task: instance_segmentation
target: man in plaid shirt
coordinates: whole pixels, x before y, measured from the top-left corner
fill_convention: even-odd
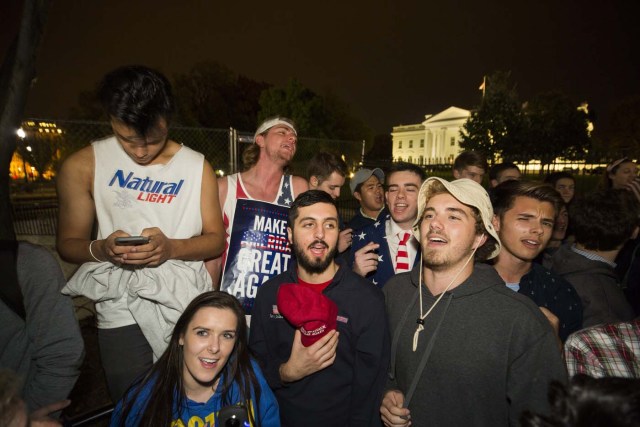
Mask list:
[[[567,367],[570,376],[583,373],[596,378],[605,377],[617,377],[640,378],[640,316],[629,322],[625,322],[604,324],[584,329],[573,334],[568,338],[564,346],[564,354]]]

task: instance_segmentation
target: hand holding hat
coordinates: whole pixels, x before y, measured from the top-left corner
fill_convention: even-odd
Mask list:
[[[278,291],[277,298],[277,304],[279,313],[301,332],[301,343],[306,347],[310,346],[331,331],[336,329],[337,317],[337,305],[330,299],[324,295],[308,288],[294,283],[290,283],[281,285]]]

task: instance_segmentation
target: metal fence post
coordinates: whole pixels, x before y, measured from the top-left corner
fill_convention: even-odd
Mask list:
[[[237,157],[238,151],[237,136],[237,131],[233,127],[229,127],[229,154],[230,152],[229,161],[229,166],[230,170],[229,174],[236,173],[238,168],[238,161]]]

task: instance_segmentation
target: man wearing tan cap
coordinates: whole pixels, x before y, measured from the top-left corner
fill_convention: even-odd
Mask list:
[[[386,426],[426,425],[477,426],[497,426],[516,425],[523,409],[548,414],[547,391],[551,379],[566,382],[566,374],[552,328],[538,308],[527,298],[509,290],[492,267],[474,262],[493,258],[500,252],[501,243],[492,224],[493,211],[487,192],[477,183],[466,178],[450,182],[434,177],[426,180],[419,193],[419,213],[413,229],[421,244],[423,260],[409,273],[395,276],[389,280],[384,289],[392,339],[390,378],[381,408],[381,417]]]
[[[214,287],[220,281],[219,289],[226,291],[240,300],[245,310],[250,314],[258,287],[271,277],[286,270],[291,257],[286,237],[286,222],[288,207],[297,195],[309,189],[305,178],[285,174],[285,169],[291,162],[296,152],[298,138],[294,123],[289,118],[273,117],[262,122],[255,134],[255,142],[243,152],[243,171],[223,177],[218,179],[219,197],[226,234],[226,248],[221,257],[209,262],[208,266],[214,278]]]

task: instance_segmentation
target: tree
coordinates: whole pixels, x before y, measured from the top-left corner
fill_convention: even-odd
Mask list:
[[[460,147],[466,150],[475,150],[483,153],[492,164],[495,160],[500,155],[505,160],[516,160],[519,155],[524,152],[523,123],[520,105],[515,87],[510,84],[510,72],[497,72],[486,78],[486,88],[480,106],[472,111],[471,115],[462,127]]]
[[[530,160],[539,160],[543,166],[551,163],[557,158],[572,160],[584,159],[592,143],[588,131],[588,114],[581,110],[564,94],[552,92],[537,95],[530,101],[521,106],[514,86],[509,81],[510,73],[498,72],[487,79],[486,93],[479,107],[473,112],[461,131],[462,136],[461,147],[466,150],[475,150],[485,153],[490,161],[494,161],[498,155],[505,161],[514,161],[527,164]]]
[[[617,106],[612,115],[610,126],[610,142],[609,147],[611,151],[615,151],[617,157],[627,156],[632,157],[636,157],[640,156],[640,96],[635,96],[623,101]]]
[[[78,96],[77,105],[71,108],[69,116],[71,119],[97,121],[98,120],[106,120],[107,118],[103,108],[98,98],[98,87],[89,91],[82,91]]]
[[[260,98],[260,109],[259,119],[263,120],[271,116],[280,115],[293,119],[298,129],[299,134],[310,137],[329,139],[354,140],[360,141],[369,137],[371,132],[361,119],[354,115],[350,110],[349,106],[335,94],[330,92],[323,96],[316,93],[295,79],[290,79],[284,88],[273,87],[264,91]]]
[[[381,162],[385,161],[389,162],[392,157],[392,138],[390,134],[386,133],[384,134],[378,134],[374,136],[372,147],[365,155],[365,163],[379,164]]]
[[[550,92],[535,96],[530,102],[526,103],[523,111],[526,125],[527,154],[529,159],[540,160],[542,167],[539,172],[543,172],[544,166],[553,163],[556,158],[563,158],[567,160],[582,160],[591,146],[590,138],[587,130],[588,122],[587,114],[583,111],[565,95],[557,92]]]
[[[24,0],[19,29],[11,47],[5,56],[0,71],[0,168],[8,172],[11,159],[17,143],[16,136],[16,131],[20,126],[30,85],[35,76],[35,69],[36,53],[42,37],[50,0]],[[0,239],[10,240],[15,238],[11,216],[9,190],[9,173],[1,173],[0,178]]]
[[[261,94],[259,102],[260,106],[259,121],[278,115],[287,117],[291,119],[296,123],[297,129],[299,134],[311,136],[319,138],[330,138],[321,123],[324,119],[323,114],[323,99],[309,89],[304,86],[296,79],[290,79],[284,88],[273,87],[266,90]]]
[[[177,102],[177,109],[176,122],[189,126],[199,126],[211,128],[226,128],[233,127],[240,130],[255,130],[259,108],[259,99],[262,92],[270,86],[266,83],[258,82],[236,73],[223,65],[216,62],[202,62],[192,67],[187,73],[176,75],[174,79],[174,90]]]

